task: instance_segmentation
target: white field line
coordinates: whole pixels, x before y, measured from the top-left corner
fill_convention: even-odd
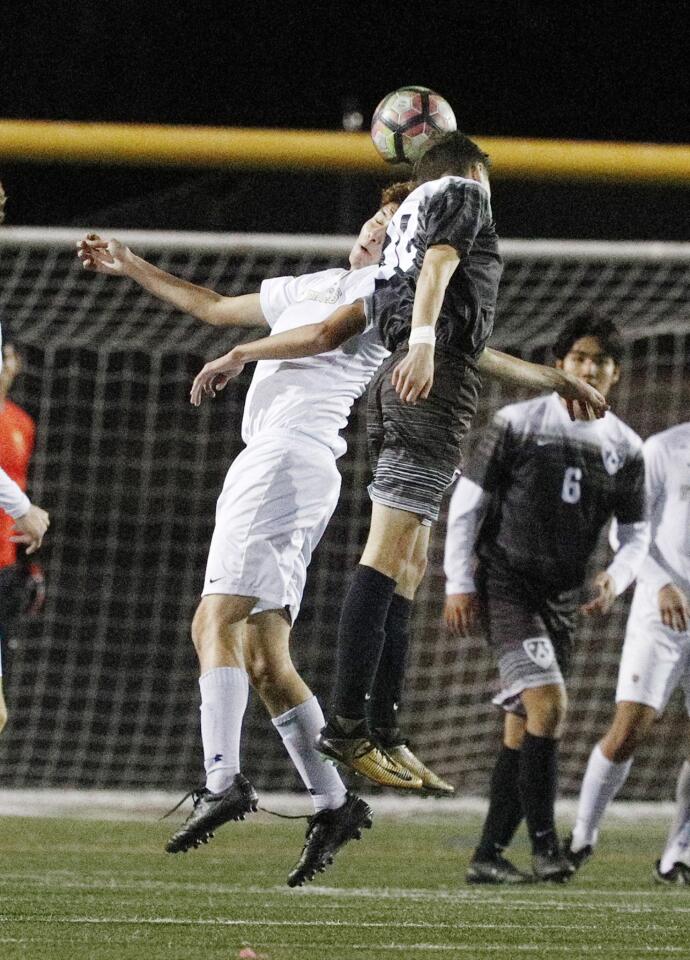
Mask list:
[[[670,913],[676,916],[690,913],[690,906],[680,906],[676,897],[671,896],[668,906],[659,904],[657,900],[667,895],[667,890],[598,890],[590,892],[566,888],[559,892],[559,899],[548,899],[542,895],[546,889],[538,884],[533,887],[535,897],[516,897],[514,890],[506,890],[488,895],[486,891],[377,888],[347,888],[318,886],[290,889],[285,886],[264,887],[257,885],[202,883],[194,881],[194,893],[212,896],[245,896],[250,895],[313,899],[321,897],[333,900],[348,900],[405,901],[409,903],[445,902],[483,909],[488,905],[502,907],[511,911],[540,909],[562,912],[586,911],[588,915],[613,913],[628,915]],[[33,874],[4,872],[0,877],[0,889],[17,881],[38,888],[53,888],[58,882],[61,889],[91,890],[106,889],[110,892],[145,890],[151,893],[188,892],[190,883],[125,877],[121,882],[115,881],[109,872],[93,872],[89,880],[76,878],[67,871],[58,870]],[[656,897],[656,903],[630,903],[635,898],[646,899]]]
[[[179,794],[160,791],[110,791],[38,788],[34,789],[0,789],[0,816],[25,816],[114,820],[149,821],[160,818],[179,801]],[[486,800],[473,796],[440,799],[400,796],[366,797],[377,815],[434,820],[465,813],[484,814],[487,808]],[[611,804],[606,817],[630,822],[671,818],[674,810],[673,803],[653,803],[617,801]],[[263,792],[260,798],[261,805],[278,813],[294,815],[312,813],[311,806],[306,795],[277,792]],[[576,813],[577,800],[560,800],[557,806],[558,816],[571,819]],[[256,819],[263,823],[264,814]]]

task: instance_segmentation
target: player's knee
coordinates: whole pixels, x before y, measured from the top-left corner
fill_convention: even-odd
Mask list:
[[[522,697],[527,710],[527,728],[532,735],[554,738],[560,737],[565,720],[568,705],[566,692],[564,688],[559,686],[555,686],[532,690],[529,698]]]

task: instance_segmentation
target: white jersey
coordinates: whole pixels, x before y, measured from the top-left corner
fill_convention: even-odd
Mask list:
[[[363,394],[370,379],[388,354],[382,344],[377,330],[370,326],[361,334],[352,338],[335,350],[317,356],[290,360],[266,360],[258,362],[245,403],[241,436],[246,444],[259,435],[304,436],[324,444],[338,457],[346,451],[346,443],[339,433],[345,426],[354,401]],[[261,308],[273,335],[308,324],[320,323],[339,307],[372,294],[377,266],[354,270],[337,268],[297,277],[281,277],[263,281],[260,291]]]
[[[657,589],[669,582],[675,582],[690,598],[690,422],[686,422],[650,437],[644,444],[645,469],[651,525],[652,543],[649,554],[639,575],[639,580]]]

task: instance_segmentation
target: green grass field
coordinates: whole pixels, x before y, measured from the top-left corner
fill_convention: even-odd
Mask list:
[[[285,885],[285,875],[301,848],[304,822],[277,821],[260,814],[247,823],[226,825],[209,845],[187,855],[164,854],[163,845],[175,823],[3,817],[0,922],[0,957],[4,960],[228,960],[253,954],[273,960],[377,960],[381,958],[580,958],[630,960],[640,957],[690,957],[690,888],[657,887],[650,871],[663,843],[664,824],[646,821],[634,826],[610,822],[598,855],[569,886],[529,886],[513,890],[467,887],[462,877],[480,821],[475,815],[399,818],[378,816],[362,842],[350,844],[318,883],[293,891]],[[514,861],[526,866],[527,850],[523,840],[515,846]]]

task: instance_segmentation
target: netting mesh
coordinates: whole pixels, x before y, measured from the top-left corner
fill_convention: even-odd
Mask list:
[[[241,448],[240,419],[249,376],[197,411],[186,402],[191,379],[203,361],[231,347],[238,334],[206,327],[163,306],[128,281],[84,274],[72,253],[76,232],[9,229],[0,234],[0,307],[3,324],[25,354],[26,369],[14,397],[38,419],[38,440],[32,470],[33,499],[51,510],[52,526],[42,552],[48,587],[47,604],[39,619],[21,624],[5,653],[9,724],[0,741],[1,778],[6,786],[62,785],[185,789],[201,777],[197,671],[188,629],[200,589],[216,499],[228,464]],[[571,308],[592,302],[618,316],[626,341],[622,380],[615,397],[616,412],[644,436],[687,418],[690,398],[690,315],[687,305],[689,245],[506,242],[499,325],[493,343],[544,360],[554,331]],[[413,642],[402,720],[423,758],[468,793],[484,791],[501,728],[501,716],[490,703],[496,674],[481,642],[457,642],[442,627],[444,518],[433,535],[429,571],[416,603]],[[332,675],[338,610],[369,525],[364,408],[358,405],[347,432],[349,452],[340,462],[344,480],[340,506],[312,562],[303,609],[293,633],[293,657],[308,683],[327,702]],[[304,272],[341,264],[350,245],[345,238],[232,237],[126,234],[121,237],[165,269],[231,294],[256,290],[263,276]],[[582,623],[561,767],[563,792],[576,791],[587,754],[609,720],[629,595],[606,623]],[[682,702],[674,697],[650,744],[640,752],[623,796],[649,799],[669,797],[683,745]],[[258,698],[252,698],[243,737],[243,770],[261,788],[292,789],[300,786]],[[517,397],[487,383],[470,445],[496,407]]]

